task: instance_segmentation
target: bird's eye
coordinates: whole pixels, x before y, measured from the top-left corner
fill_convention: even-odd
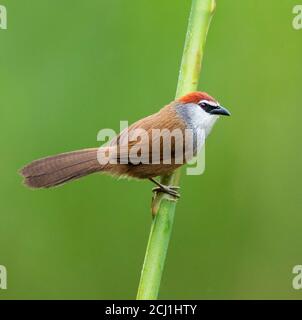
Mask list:
[[[206,103],[203,102],[199,104],[200,106],[204,108],[205,106],[206,108]]]

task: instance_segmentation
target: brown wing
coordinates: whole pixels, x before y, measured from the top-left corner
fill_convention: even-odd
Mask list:
[[[183,138],[185,127],[181,118],[180,119],[172,105],[168,105],[156,113],[136,122],[121,132],[116,138],[111,141],[110,146],[113,147],[117,147],[116,155],[118,163],[125,163],[140,164],[133,162],[133,157],[141,159],[141,163],[151,163],[152,159],[155,159],[161,163],[168,162],[170,158],[172,162],[175,160],[176,150],[179,154],[179,149],[177,151],[178,140],[178,132],[181,136],[179,139]],[[169,133],[174,132],[177,137],[167,138],[166,143],[170,138],[171,147],[167,149],[164,143],[165,135]],[[183,150],[181,150],[181,154],[183,154]]]

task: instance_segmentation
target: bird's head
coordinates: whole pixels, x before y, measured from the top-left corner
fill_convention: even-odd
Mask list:
[[[199,106],[198,107],[200,108],[205,112],[211,115],[217,115],[230,116],[230,112],[225,108],[220,105],[218,101],[206,93],[204,92],[192,92],[178,99],[178,101],[185,105],[188,104],[193,107]]]
[[[219,116],[230,116],[230,112],[225,108],[221,106],[217,100],[212,97],[204,92],[192,92],[181,97],[174,102],[176,102],[175,106],[177,112],[185,122],[188,127],[205,129],[207,135],[208,134]]]

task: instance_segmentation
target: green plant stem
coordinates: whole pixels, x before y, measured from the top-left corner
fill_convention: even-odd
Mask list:
[[[159,194],[153,200],[152,207],[153,219],[143,266],[137,296],[137,300],[146,300],[157,299],[168,247],[173,225],[175,211],[176,205],[176,201],[166,194]],[[192,0],[191,10],[185,44],[182,60],[178,82],[176,97],[177,98],[187,93],[197,89],[206,38],[210,24],[215,8],[215,0]],[[180,170],[177,170],[173,175],[161,177],[161,183],[168,185],[179,185]]]

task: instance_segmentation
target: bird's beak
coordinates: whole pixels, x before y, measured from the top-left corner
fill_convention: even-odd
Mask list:
[[[227,109],[221,106],[218,106],[218,107],[212,110],[211,110],[210,114],[221,115],[226,116],[230,116],[231,114]]]

